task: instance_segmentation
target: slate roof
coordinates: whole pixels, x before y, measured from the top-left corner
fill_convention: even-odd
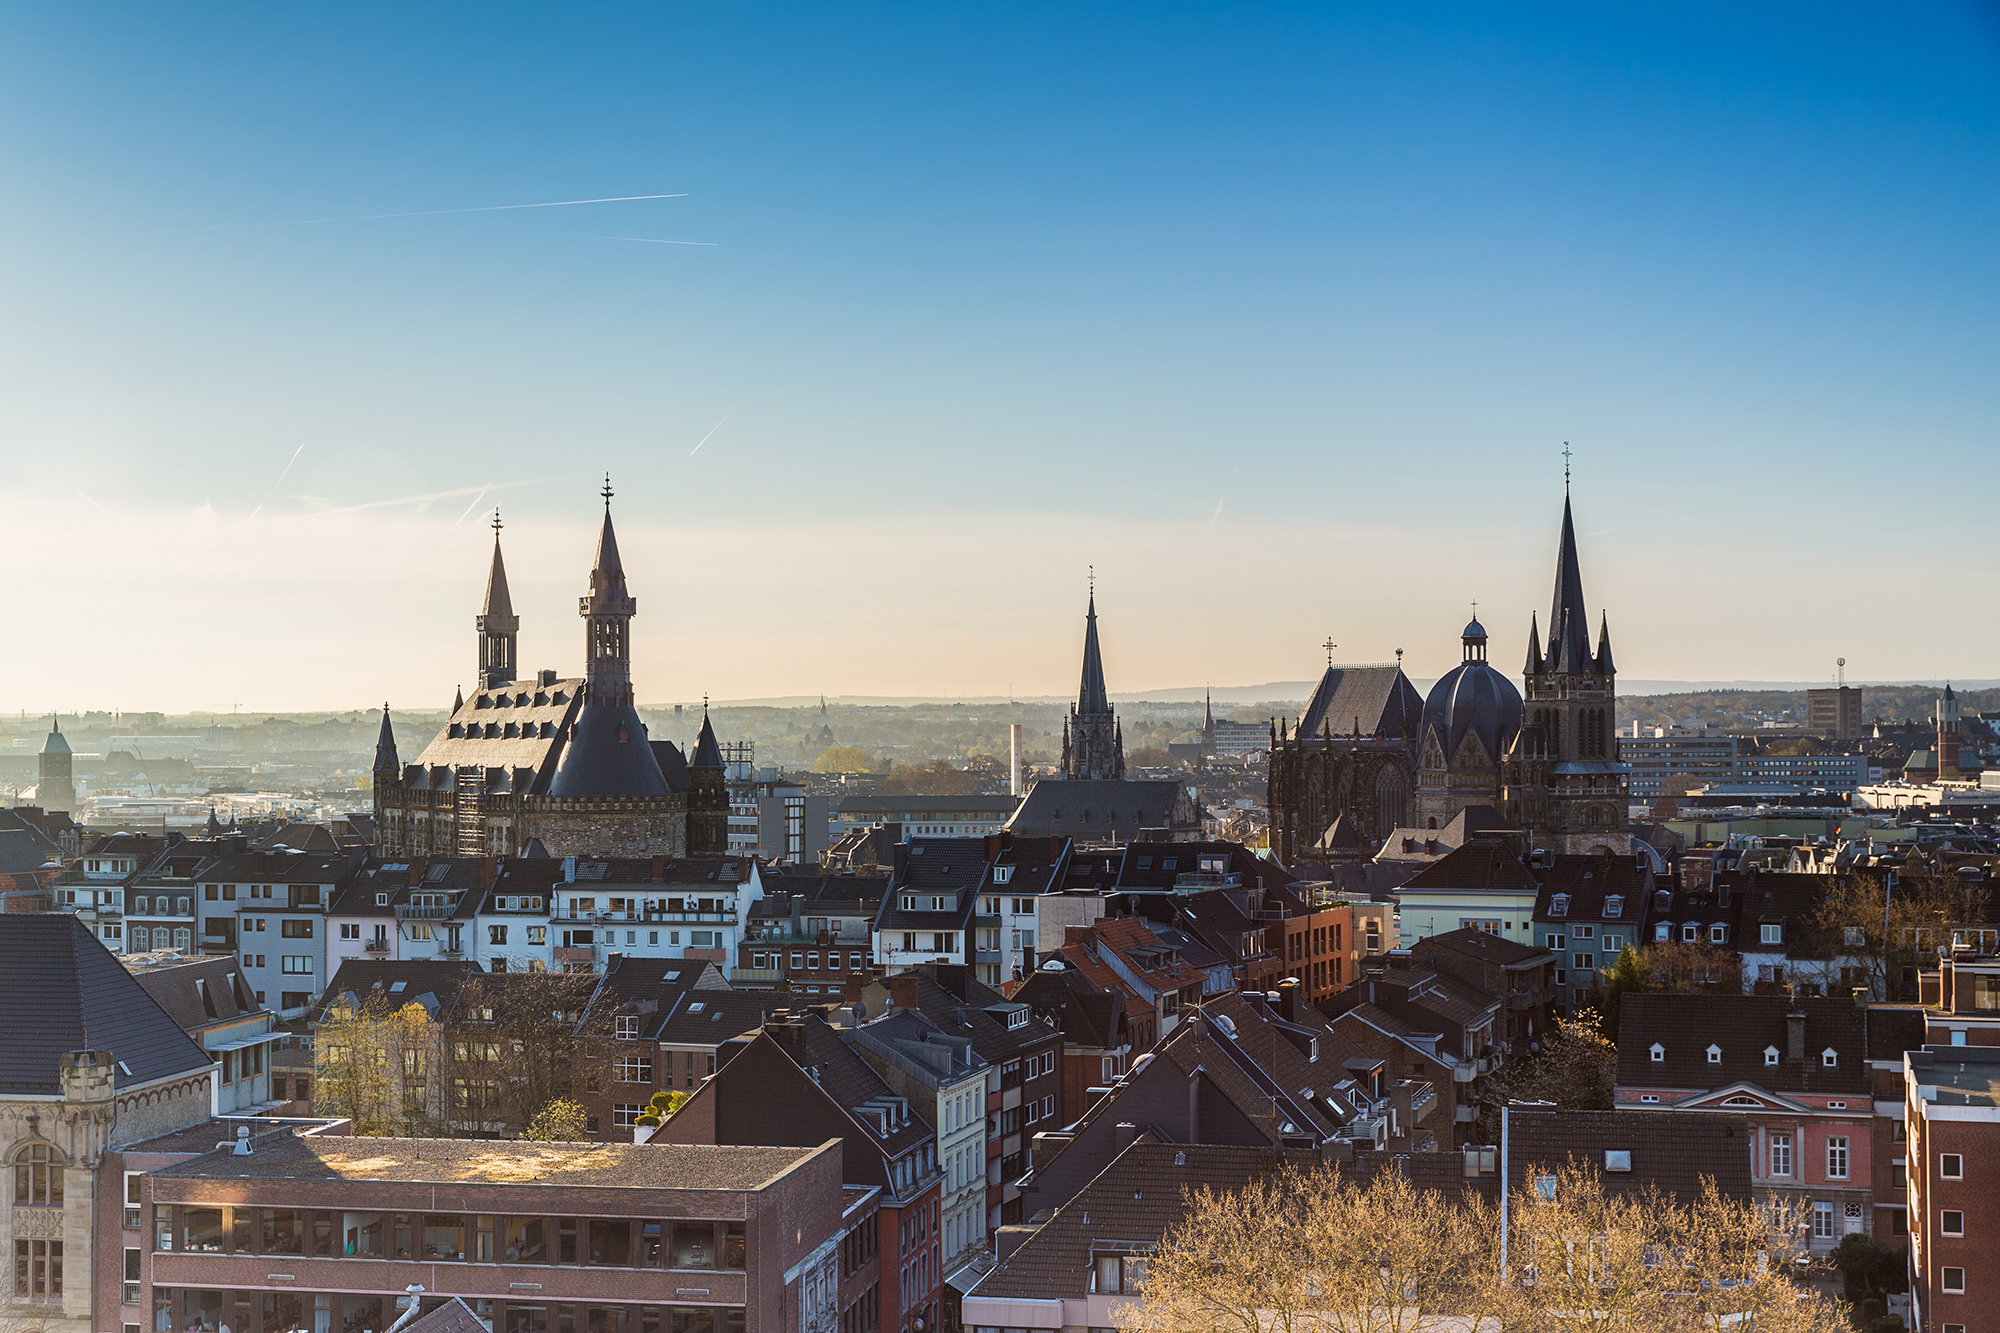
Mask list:
[[[239,1157],[224,1149],[156,1170],[158,1177],[309,1181],[343,1180],[390,1183],[480,1184],[719,1191],[760,1189],[819,1152],[820,1148],[652,1143],[582,1143],[300,1135],[281,1133],[255,1139],[251,1155]]]
[[[1647,916],[1649,877],[1636,857],[1632,856],[1564,855],[1556,857],[1554,869],[1541,872],[1542,884],[1533,914],[1538,921],[1614,922],[1636,933]],[[1618,897],[1618,916],[1605,916],[1606,898]],[[1566,895],[1560,916],[1555,912],[1557,894]]]
[[[1550,961],[1551,955],[1549,951],[1473,928],[1459,929],[1423,939],[1410,946],[1412,957],[1422,962],[1425,949],[1445,950],[1503,968],[1519,968]]]
[[[771,1013],[790,1002],[790,998],[771,991],[741,991],[692,988],[675,996],[670,1005],[663,1006],[664,1014],[654,1034],[657,1041],[671,1045],[719,1046],[722,1042],[758,1029]]]
[[[108,1049],[118,1063],[114,1086],[122,1088],[210,1068],[210,1058],[90,930],[69,913],[0,914],[0,974],[8,983],[0,993],[0,1029],[8,1035],[0,1044],[0,1093],[60,1097],[59,1059],[65,1052]]]
[[[1548,636],[1548,649],[1543,669],[1554,672],[1573,673],[1590,670],[1594,665],[1589,644],[1589,633],[1570,503],[1567,493],[1565,498]]]
[[[1477,839],[1469,842],[1422,869],[1401,886],[1405,891],[1430,889],[1447,891],[1534,892],[1538,887],[1537,878],[1513,849],[1501,841]]]
[[[11,828],[0,828],[0,874],[31,874],[55,862],[57,853],[45,848],[28,826]]]
[[[1181,875],[1200,872],[1202,859],[1223,858],[1224,873],[1237,876],[1245,886],[1280,890],[1293,881],[1294,875],[1275,862],[1259,856],[1241,844],[1227,841],[1185,839],[1161,842],[1135,842],[1126,846],[1116,859],[1117,888],[1128,890],[1172,890]]]
[[[461,765],[510,770],[525,769],[533,774],[530,790],[545,791],[582,703],[584,680],[573,678],[543,684],[538,681],[521,681],[476,691],[455,710],[440,731],[405,770],[406,782],[412,769],[425,774],[434,767],[449,770]]]
[[[1270,1148],[1162,1143],[1142,1135],[967,1294],[976,1298],[1019,1299],[1083,1298],[1089,1288],[1092,1242],[1101,1236],[1136,1242],[1155,1242],[1185,1218],[1190,1208],[1186,1193],[1204,1188],[1220,1191],[1239,1190],[1255,1178],[1277,1168],[1284,1158]]]
[[[434,1018],[442,1012],[449,1012],[458,992],[470,980],[487,976],[473,960],[398,959],[347,959],[342,962],[308,1017],[309,1026],[324,1022],[326,1009],[351,994],[364,1003],[379,991],[387,999],[400,1003],[423,1002]]]
[[[917,1010],[948,1034],[970,1038],[977,1054],[996,1064],[1056,1037],[1058,1029],[1044,1019],[1032,1016],[1022,1027],[1012,1027],[988,1010],[1018,1011],[1017,1003],[976,979],[966,965],[926,963],[901,974],[918,978]],[[870,1014],[881,1013],[889,1002],[886,982],[879,979],[870,983],[864,992]]]
[[[1076,712],[1083,715],[1106,714],[1111,712],[1103,671],[1093,591],[1089,599],[1079,694]]]
[[[1617,1082],[1621,1086],[1710,1090],[1745,1081],[1773,1092],[1867,1093],[1871,1085],[1867,1064],[1867,1011],[1845,998],[1633,993],[1621,1002]],[[1803,1062],[1788,1060],[1788,1013],[1806,1014]],[[1821,1054],[1827,1047],[1836,1050],[1837,1066],[1824,1066]],[[1664,1047],[1664,1060],[1655,1064],[1649,1054],[1655,1042]],[[1720,1063],[1709,1064],[1706,1052],[1711,1044],[1720,1047]],[[1765,1065],[1765,1048],[1776,1047],[1778,1064]]]
[[[1636,1110],[1580,1111],[1515,1105],[1507,1109],[1509,1177],[1517,1189],[1527,1188],[1536,1168],[1556,1170],[1573,1159],[1598,1171],[1609,1193],[1638,1192],[1651,1185],[1684,1203],[1700,1197],[1703,1178],[1713,1178],[1724,1197],[1747,1203],[1753,1197],[1747,1124],[1741,1117],[1723,1113]],[[1630,1172],[1604,1170],[1606,1150],[1630,1152]]]
[[[891,1098],[907,1102],[826,1021],[814,1013],[787,1019],[776,1014],[767,1023],[761,1038],[776,1041],[777,1048],[802,1067],[834,1103],[846,1111],[886,1160],[893,1160],[934,1135],[931,1126],[914,1111],[885,1137],[880,1134],[878,1121],[859,1109],[864,1103]],[[773,1025],[798,1025],[801,1050],[797,1053],[770,1031]]]
[[[1361,735],[1409,739],[1413,745],[1420,735],[1424,701],[1397,665],[1369,665],[1365,666],[1329,666],[1298,718],[1298,731],[1302,737],[1314,737],[1328,731],[1337,736],[1353,735],[1357,725]]]
[[[1927,1020],[1924,1008],[1914,1005],[1871,1005],[1867,1012],[1868,1058],[1872,1061],[1891,1061],[1901,1066],[1905,1052],[1921,1049],[1926,1043]]]
[[[1192,803],[1178,782],[1170,780],[1121,779],[1046,779],[1037,781],[1004,826],[1009,831],[1030,836],[1061,836],[1091,838],[1107,841],[1131,839],[1142,830],[1161,828],[1187,829],[1197,827]]]
[[[436,1308],[406,1323],[394,1325],[395,1333],[489,1333],[488,1327],[462,1298],[453,1296]]]
[[[1117,991],[1093,983],[1083,972],[1058,961],[1056,967],[1042,966],[1012,988],[1010,998],[1028,1005],[1040,1019],[1052,1020],[1061,1030],[1066,1042],[1083,1047],[1112,1048],[1126,1044],[1130,1037],[1121,1016],[1122,995]]]
[[[236,955],[140,955],[123,956],[120,961],[138,980],[141,986],[185,1031],[194,1032],[267,1011],[258,1006],[243,981]],[[211,1016],[194,982],[200,980],[215,1011]]]

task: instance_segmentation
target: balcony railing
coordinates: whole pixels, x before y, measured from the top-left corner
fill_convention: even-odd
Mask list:
[[[432,921],[449,919],[457,912],[456,905],[422,905],[400,904],[394,909],[398,920]]]
[[[390,943],[385,939],[370,939],[364,943],[364,951],[371,954],[387,954],[390,950]]]
[[[595,960],[595,949],[591,946],[556,946],[553,950],[555,962],[590,962]]]

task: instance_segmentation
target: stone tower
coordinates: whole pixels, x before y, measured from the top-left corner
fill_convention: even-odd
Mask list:
[[[725,764],[705,706],[703,720],[689,769],[687,849],[689,857],[722,856],[728,853],[728,818],[730,805]]]
[[[1079,698],[1065,722],[1063,760],[1064,776],[1071,779],[1122,779],[1125,775],[1122,729],[1109,702],[1101,659],[1093,586],[1088,607]]]
[[[491,689],[512,683],[516,679],[519,617],[513,612],[499,538],[502,525],[496,509],[492,523],[495,539],[484,608],[474,621],[480,637],[478,678],[480,689]]]
[[[38,803],[44,810],[74,813],[78,810],[72,772],[73,756],[66,739],[60,731],[58,719],[52,715],[52,728],[38,757]]]
[[[382,827],[385,816],[388,795],[401,780],[401,768],[387,702],[385,700],[372,771],[373,806],[378,830]],[[209,821],[215,822],[212,809]]]
[[[1949,681],[1936,705],[1935,716],[1937,738],[1935,749],[1939,781],[1959,780],[1962,776],[1959,764],[1962,741],[1962,710]]]
[[[1628,854],[1628,766],[1619,761],[1615,722],[1615,671],[1606,618],[1602,621],[1597,649],[1592,652],[1570,501],[1566,493],[1557,561],[1547,651],[1542,649],[1538,625],[1532,620],[1524,675],[1522,725],[1508,751],[1503,771],[1503,805],[1508,816],[1528,831],[1533,848],[1569,853],[1600,851]]]

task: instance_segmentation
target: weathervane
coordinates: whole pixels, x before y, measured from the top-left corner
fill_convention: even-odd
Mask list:
[[[1565,460],[1564,476],[1566,495],[1570,487],[1570,467],[1571,451],[1569,442],[1565,441],[1562,453]]]
[[[1087,565],[1088,575],[1088,583],[1090,596],[1094,599],[1094,564]]]
[[[496,535],[496,541],[503,526],[501,520],[499,507],[496,505],[491,523],[491,525]]]
[[[604,499],[607,512],[609,507],[609,503],[614,493],[610,483],[608,470],[605,475],[605,482],[601,493]]]

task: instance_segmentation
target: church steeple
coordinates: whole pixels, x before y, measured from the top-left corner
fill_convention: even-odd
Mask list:
[[[1122,731],[1117,722],[1105,682],[1094,601],[1094,574],[1093,570],[1086,620],[1086,631],[1079,696],[1065,723],[1064,774],[1071,779],[1114,779],[1124,777]]]
[[[1531,611],[1531,628],[1524,671],[1525,676],[1539,673],[1543,666],[1543,657],[1538,627],[1534,612]]]
[[[400,764],[389,711],[389,704],[384,703],[373,767],[375,775],[394,775],[400,772]]]
[[[596,702],[630,705],[632,701],[629,649],[629,621],[636,613],[636,599],[629,594],[609,506],[612,493],[607,476],[604,490],[605,508],[588,594],[580,599],[580,613],[587,621],[586,679],[588,696]]]
[[[1569,674],[1580,673],[1592,669],[1592,653],[1570,502],[1566,493],[1556,570],[1546,670]]]
[[[1601,612],[1601,622],[1598,651],[1596,657],[1595,668],[1599,674],[1608,676],[1616,674],[1608,632],[1608,615]]]
[[[520,622],[512,607],[499,537],[502,526],[497,507],[491,523],[494,533],[494,543],[485,603],[475,623],[480,636],[478,688],[489,689],[510,684],[515,680],[517,636]]]

